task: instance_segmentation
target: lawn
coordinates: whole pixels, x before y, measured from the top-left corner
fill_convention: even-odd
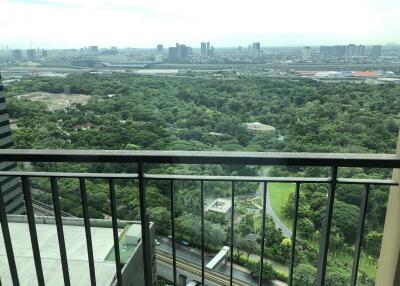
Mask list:
[[[286,226],[290,229],[292,228],[292,220],[288,219],[283,216],[282,207],[287,201],[289,194],[294,192],[295,188],[295,185],[291,183],[270,183],[268,184],[268,188],[270,203],[272,208],[276,214],[280,219],[280,220],[284,222]]]
[[[377,261],[373,260],[372,261],[368,259],[368,255],[367,255],[363,253],[360,257],[360,262],[359,269],[367,274],[368,277],[372,278],[376,277],[377,267]],[[341,261],[343,263],[347,263],[348,265],[352,265],[353,261],[353,257],[351,255],[347,254],[342,254],[337,256],[337,259]]]

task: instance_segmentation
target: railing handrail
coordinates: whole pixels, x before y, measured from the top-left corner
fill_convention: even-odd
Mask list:
[[[295,183],[319,183],[324,184],[332,182],[332,178],[328,177],[281,177],[259,176],[237,176],[193,175],[160,174],[150,174],[144,173],[142,178],[149,180],[200,181],[236,182],[259,183],[269,182],[270,183],[276,182]],[[68,178],[105,179],[138,179],[138,173],[91,173],[81,172],[77,173],[57,172],[43,172],[21,171],[0,171],[0,177],[22,177],[57,178]],[[336,178],[337,183],[344,184],[362,185],[367,184],[377,185],[396,186],[400,183],[391,179],[380,179],[358,178],[341,178]]]
[[[235,190],[239,181],[259,183],[263,184],[262,231],[261,241],[263,248],[265,241],[265,228],[267,185],[273,182],[288,182],[296,184],[295,199],[295,213],[292,230],[292,234],[296,234],[300,187],[303,183],[321,183],[328,184],[326,214],[322,224],[316,281],[316,285],[324,285],[328,256],[335,195],[337,184],[352,184],[363,185],[362,200],[360,208],[351,278],[351,285],[356,285],[359,265],[364,225],[369,193],[371,185],[397,185],[396,180],[359,178],[339,178],[338,169],[342,167],[379,168],[400,168],[400,156],[392,154],[323,153],[247,152],[202,151],[157,151],[143,150],[139,151],[123,150],[57,150],[39,149],[32,150],[16,149],[2,149],[0,153],[0,161],[23,162],[72,162],[95,163],[128,163],[137,164],[136,173],[92,173],[38,172],[13,170],[9,171],[0,171],[0,176],[20,177],[25,204],[37,279],[40,285],[44,285],[44,279],[33,208],[30,183],[30,177],[49,177],[50,181],[64,281],[66,285],[70,285],[69,271],[62,224],[62,215],[57,182],[57,178],[79,178],[79,189],[81,198],[91,283],[95,283],[96,276],[94,263],[86,179],[93,178],[108,180],[114,243],[117,284],[122,286],[122,270],[119,251],[118,227],[114,179],[133,179],[138,181],[139,200],[143,254],[144,281],[146,286],[153,285],[153,263],[151,249],[150,223],[146,208],[146,180],[166,180],[170,182],[172,245],[174,280],[176,285],[177,276],[174,202],[175,192],[174,181],[191,180],[200,182],[202,237],[202,263],[201,278],[204,285],[204,181],[231,181],[230,249],[233,258],[234,240],[234,222]],[[144,173],[144,164],[227,164],[250,165],[318,166],[331,168],[329,177],[292,177],[240,176],[153,174]],[[8,227],[3,197],[0,195],[0,220],[13,283],[19,285],[11,238]],[[292,285],[296,235],[292,239],[289,278],[289,285]],[[263,284],[263,259],[260,259],[259,286]],[[230,269],[230,283],[233,284],[233,261],[231,258]]]
[[[220,151],[167,151],[145,150],[136,151],[126,150],[76,150],[54,149],[0,149],[0,161],[11,161],[22,162],[26,161],[35,162],[72,162],[125,163],[162,163],[185,164],[222,164],[271,165],[302,166],[329,166],[352,167],[395,168],[400,168],[400,156],[393,154],[340,153],[309,153],[287,152],[242,152]]]

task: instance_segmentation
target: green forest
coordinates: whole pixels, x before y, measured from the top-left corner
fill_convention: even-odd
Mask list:
[[[28,77],[6,86],[5,91],[10,117],[18,122],[13,137],[16,148],[156,150],[187,150],[315,152],[394,153],[400,122],[400,86],[392,84],[378,85],[345,82],[329,83],[310,80],[293,80],[240,76],[234,79],[212,78],[207,79],[142,76],[122,73],[100,74],[87,73],[83,75],[70,75],[64,78],[48,77]],[[349,185],[339,185],[336,193],[326,285],[345,285],[349,284],[362,187]],[[327,184],[303,184],[301,190],[294,278],[296,285],[314,285],[321,224],[325,213]],[[369,199],[358,285],[373,285],[385,217],[388,187],[373,187]],[[234,215],[241,219],[235,226],[235,261],[254,271],[258,272],[258,262],[249,254],[260,253],[260,215],[249,211],[251,202],[237,199]],[[200,192],[198,182],[176,182],[176,235],[194,245],[199,245]],[[273,261],[265,266],[264,277],[285,280],[288,274],[274,265],[288,265],[291,241],[282,234],[268,217],[266,225],[266,238],[265,257]],[[164,182],[148,182],[147,195],[150,218],[156,223],[158,235],[170,235],[170,185]],[[209,175],[258,175],[261,169],[252,166],[151,165],[146,167],[146,173],[202,174]],[[133,181],[118,181],[116,190],[119,219],[136,220],[140,217],[137,183]],[[19,95],[40,91],[58,94],[63,92],[65,86],[70,86],[71,93],[90,95],[88,104],[77,104],[50,111],[45,103],[28,99]],[[81,172],[136,172],[135,164],[36,164],[32,165],[35,170]],[[229,243],[229,222],[226,218],[206,213],[206,250],[212,252]],[[107,183],[100,180],[87,180],[91,218],[101,218],[110,213]],[[81,210],[78,180],[64,179],[59,181],[62,209],[74,215],[81,216]],[[328,176],[330,169],[295,167],[275,167],[269,169],[269,176]],[[339,177],[389,178],[392,170],[343,168],[339,170]],[[205,198],[226,197],[230,195],[230,185],[226,183],[212,182],[205,184]],[[52,204],[50,189],[48,180],[36,179],[32,183],[43,192],[35,194],[35,199]],[[294,197],[291,191],[280,211],[283,221],[291,221],[294,211]],[[235,194],[255,194],[258,184],[240,183]],[[275,127],[275,131],[257,131],[248,129],[244,123],[258,122]],[[245,239],[250,234],[257,234],[257,240]]]

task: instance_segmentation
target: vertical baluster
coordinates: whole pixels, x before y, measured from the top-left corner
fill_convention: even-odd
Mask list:
[[[173,278],[174,286],[178,285],[177,284],[177,279],[176,260],[176,250],[175,231],[175,209],[174,205],[175,201],[175,194],[174,181],[170,179],[170,198],[171,218],[171,226],[172,246],[173,266]]]
[[[111,212],[112,220],[113,236],[114,244],[115,260],[116,268],[117,280],[117,284],[118,286],[122,286],[122,282],[121,269],[122,269],[120,260],[119,239],[118,233],[117,212],[116,207],[115,188],[114,181],[111,177],[108,181],[109,183],[109,193]]]
[[[64,285],[69,286],[70,284],[70,280],[68,266],[66,250],[62,223],[61,212],[57,182],[57,178],[51,177],[50,179],[52,196],[54,211],[55,218],[57,231],[59,246],[61,262],[62,266],[64,282]]]
[[[149,220],[147,214],[145,186],[145,181],[144,177],[143,164],[139,163],[138,166],[138,175],[139,189],[140,209],[141,219],[142,241],[143,257],[144,267],[145,285],[148,286],[152,285],[152,264],[150,243]]]
[[[327,201],[328,201],[325,220],[323,223],[321,237],[318,264],[316,281],[316,285],[321,285],[321,286],[325,284],[325,279],[327,260],[331,227],[335,194],[336,188],[338,167],[334,165],[331,169],[331,181],[329,185],[328,196]]]
[[[263,279],[264,259],[265,231],[266,210],[266,206],[267,186],[267,182],[263,182],[263,194],[262,221],[262,227],[261,231],[262,233],[261,246],[260,261],[259,280],[259,286],[263,285],[262,284]]]
[[[291,254],[290,261],[289,274],[288,278],[289,280],[289,286],[292,286],[293,280],[293,273],[295,256],[296,238],[297,225],[298,217],[299,196],[300,190],[300,183],[296,181],[295,194],[295,206],[293,219],[292,234],[292,239]]]
[[[202,256],[201,254],[202,263],[201,267],[202,267],[201,285],[205,285],[204,277],[205,275],[205,265],[204,258],[205,250],[204,231],[204,182],[202,181],[200,181],[201,185],[201,196],[200,200],[201,206],[201,238]]]
[[[234,203],[235,187],[235,183],[236,182],[232,181],[232,185],[231,204],[231,221],[230,240],[230,254],[231,258],[230,273],[230,286],[232,286],[233,282],[233,256],[234,238]]]
[[[8,260],[9,267],[12,281],[14,286],[19,286],[19,281],[13,250],[11,238],[8,225],[7,215],[5,209],[5,204],[3,196],[3,191],[1,185],[0,186],[0,219],[5,247]]]
[[[32,247],[35,265],[38,284],[40,286],[44,286],[44,279],[41,261],[40,252],[38,241],[34,215],[30,190],[30,183],[28,177],[21,177],[22,185],[22,189],[25,202],[26,211],[29,229]]]
[[[351,286],[355,286],[357,282],[357,278],[359,263],[360,256],[361,252],[362,240],[365,219],[367,210],[367,206],[369,194],[370,186],[371,185],[367,184],[364,187],[361,200],[360,210],[358,223],[358,227],[355,245],[355,250],[353,259],[353,263],[351,281]]]
[[[88,255],[89,269],[90,273],[91,285],[94,286],[96,285],[95,271],[93,253],[93,248],[91,235],[90,222],[89,216],[88,203],[85,178],[79,178],[80,187],[80,191],[82,203],[82,207],[83,213],[84,223],[86,239],[87,249]]]

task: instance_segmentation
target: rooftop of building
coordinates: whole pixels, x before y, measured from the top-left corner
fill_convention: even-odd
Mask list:
[[[67,219],[63,218],[63,227],[71,285],[90,285],[90,278],[87,251],[85,232],[83,220],[78,218]],[[91,220],[91,226],[92,242],[97,285],[112,285],[116,272],[114,253],[114,246],[111,224],[108,220]],[[46,285],[64,285],[57,234],[54,218],[46,217],[36,217],[36,226],[43,269],[44,277]],[[8,217],[8,221],[18,273],[21,285],[31,285],[36,284],[36,273],[32,249],[30,241],[29,229],[25,216],[18,216],[12,215]],[[120,223],[118,231],[120,238],[120,244],[121,262],[124,263],[132,255],[138,244],[132,244],[126,245],[125,240],[125,233],[140,230],[140,224],[134,224],[126,223],[125,226]],[[0,232],[0,265],[8,265],[2,233]],[[4,284],[11,279],[8,267],[0,267],[0,276]],[[140,237],[142,233],[138,232],[136,236]]]
[[[230,200],[225,199],[221,198],[216,198],[206,209],[206,211],[212,211],[222,213],[226,213],[230,210],[232,205]]]
[[[276,129],[273,126],[265,124],[263,124],[259,122],[253,122],[249,123],[245,123],[245,125],[248,129],[252,130],[263,131],[273,131]]]

